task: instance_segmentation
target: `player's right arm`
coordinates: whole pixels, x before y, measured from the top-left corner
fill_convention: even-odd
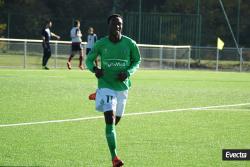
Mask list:
[[[47,47],[46,43],[46,39],[45,35],[46,35],[45,29],[43,29],[41,33],[42,39],[42,43],[44,48],[46,48]]]
[[[45,38],[46,37],[42,36],[42,41],[44,45],[45,42]]]
[[[99,54],[99,48],[100,50],[99,42],[95,43],[95,44],[93,48],[89,53],[87,56],[86,60],[85,62],[87,67],[91,72],[95,73],[94,69],[95,65],[94,62]]]

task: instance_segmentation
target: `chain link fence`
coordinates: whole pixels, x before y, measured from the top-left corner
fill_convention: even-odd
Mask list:
[[[199,45],[198,41],[200,37],[199,27],[201,20],[201,16],[193,14],[175,14],[153,13],[142,13],[140,16],[138,12],[124,12],[122,13],[124,21],[123,33],[128,36],[135,40],[139,43],[156,44],[186,45]],[[41,30],[45,23],[45,20],[49,18],[49,16],[43,15],[38,15],[36,16],[19,13],[6,13],[5,11],[0,19],[0,24],[5,23],[7,28],[1,33],[0,31],[0,37],[5,38],[39,39],[41,39]],[[62,40],[70,40],[70,36],[69,32],[73,25],[75,19],[79,19],[81,22],[81,28],[83,35],[83,39],[85,42],[87,35],[87,31],[89,26],[94,27],[96,34],[100,37],[106,36],[107,32],[107,26],[106,15],[105,18],[87,19],[76,18],[66,17],[61,18],[55,17],[50,18],[53,23],[51,30],[57,34],[60,35]]]

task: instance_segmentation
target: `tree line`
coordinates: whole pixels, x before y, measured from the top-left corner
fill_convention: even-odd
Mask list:
[[[106,18],[112,13],[120,13],[125,15],[128,12],[133,12],[138,13],[140,8],[142,13],[152,14],[157,13],[167,15],[175,14],[186,15],[195,15],[199,16],[199,22],[194,23],[195,31],[193,31],[198,38],[191,42],[192,45],[211,46],[215,46],[217,37],[220,37],[225,42],[225,46],[234,47],[234,42],[222,10],[218,0],[211,0],[207,1],[203,0],[159,0],[155,1],[149,0],[69,0],[42,0],[0,0],[0,37],[6,37],[15,38],[40,39],[40,31],[45,19],[51,19],[54,24],[52,30],[59,34],[63,40],[69,40],[69,31],[72,26],[73,20],[77,19],[81,20],[81,28],[83,33],[86,34],[88,26],[93,26],[99,37],[105,36],[107,31]],[[236,39],[241,47],[250,47],[248,40],[250,26],[248,19],[250,15],[250,3],[246,0],[222,0]],[[166,36],[175,35],[165,33],[165,36],[161,36],[167,40],[163,40],[165,44],[175,44]],[[144,43],[153,43],[145,38]],[[159,30],[151,29],[157,34]],[[187,24],[189,22],[188,17],[186,21]],[[126,30],[126,35],[130,35]],[[166,26],[163,30],[168,29]],[[187,28],[192,29],[192,27]]]

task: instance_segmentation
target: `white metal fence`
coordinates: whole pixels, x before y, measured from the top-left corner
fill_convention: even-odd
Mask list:
[[[225,48],[219,52],[219,56],[217,60],[217,47],[202,47],[180,46],[158,45],[154,45],[138,44],[141,53],[142,59],[141,68],[156,69],[203,69],[225,71],[250,71],[250,49],[244,48],[239,49],[241,53],[239,56],[237,49],[233,48]],[[11,39],[0,38],[0,68],[41,68],[42,56],[43,56],[42,41],[40,40]],[[67,41],[51,41],[52,56],[48,63],[49,67],[54,68],[67,68],[66,63],[70,53],[71,47],[71,42]],[[73,66],[74,68],[74,63],[78,64],[78,61],[73,61]],[[86,46],[86,42],[83,42],[84,49]],[[74,59],[78,58],[77,54]]]

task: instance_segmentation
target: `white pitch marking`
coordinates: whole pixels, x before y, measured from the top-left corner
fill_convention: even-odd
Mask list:
[[[89,117],[77,118],[73,119],[57,120],[46,121],[34,122],[21,123],[11,124],[3,124],[1,125],[0,123],[0,127],[4,127],[19,126],[29,125],[42,124],[54,123],[67,122],[71,122],[78,121],[87,120],[96,119],[103,118],[103,116],[94,116],[96,117],[92,116],[94,117]]]
[[[238,110],[243,111],[250,111],[250,109],[236,108],[212,108],[210,109],[205,109],[203,110],[212,111],[221,111],[226,110],[231,111],[229,110],[234,111],[240,111]]]
[[[230,107],[245,106],[250,105],[250,103],[241,103],[239,104],[224,105],[214,106],[200,107],[190,108],[176,109],[164,110],[154,111],[146,112],[136,113],[132,113],[124,114],[124,116],[145,115],[152,114],[164,113],[173,112],[189,111],[193,111],[198,110],[196,111],[203,110],[219,108]],[[51,123],[71,122],[86,120],[90,120],[103,118],[103,116],[95,116],[91,117],[87,117],[71,119],[59,120],[52,120],[48,121],[32,122],[21,123],[9,124],[0,124],[0,128],[3,127],[24,126],[27,125],[46,124]]]

